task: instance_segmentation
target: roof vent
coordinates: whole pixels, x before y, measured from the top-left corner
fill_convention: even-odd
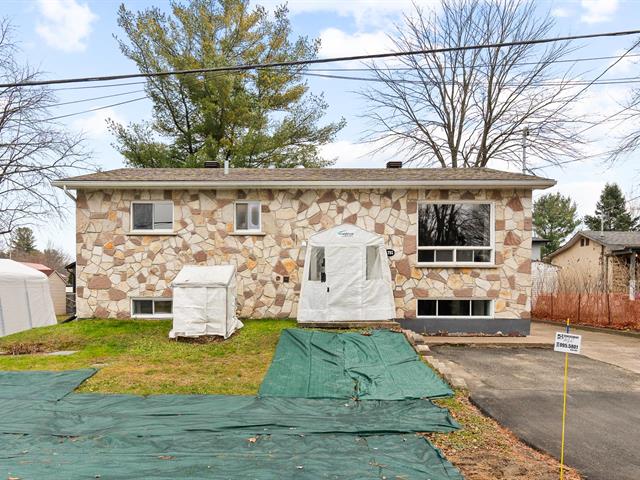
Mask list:
[[[403,164],[403,162],[401,161],[388,161],[386,164],[386,168],[389,169],[397,169],[402,168]]]
[[[205,161],[204,164],[204,168],[220,168],[220,163],[217,161]]]

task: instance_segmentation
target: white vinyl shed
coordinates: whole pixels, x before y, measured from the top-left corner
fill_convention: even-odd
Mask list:
[[[15,261],[0,258],[0,337],[37,327],[57,324],[47,276],[44,273]]]
[[[244,325],[236,318],[236,268],[232,265],[222,265],[218,266],[184,266],[171,284],[173,288],[173,328],[169,334],[170,338],[183,337],[195,337],[208,335],[221,336],[227,338]]]
[[[377,234],[366,231],[354,225],[346,224],[313,234],[308,242],[297,318],[298,322],[363,321],[377,321],[394,319],[395,315],[392,278],[383,238]]]

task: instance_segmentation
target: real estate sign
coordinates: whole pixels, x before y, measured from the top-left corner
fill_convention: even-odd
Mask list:
[[[556,332],[554,347],[555,351],[567,353],[578,354],[580,353],[581,345],[581,335],[570,334],[565,332]]]

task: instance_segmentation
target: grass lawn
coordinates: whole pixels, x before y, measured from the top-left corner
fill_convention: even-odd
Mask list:
[[[53,326],[39,328],[0,338],[0,351],[19,352],[50,352],[60,350],[78,350],[75,354],[67,356],[46,356],[41,353],[22,355],[0,355],[0,370],[59,370],[92,367],[99,368],[99,372],[81,386],[80,391],[96,392],[148,394],[176,393],[211,394],[256,394],[271,361],[281,329],[296,326],[293,320],[247,320],[244,328],[227,340],[201,344],[177,342],[168,338],[172,321],[108,320],[81,320]]]
[[[202,344],[177,342],[168,338],[171,321],[141,320],[84,320],[30,330],[0,339],[0,352],[41,352],[21,355],[0,355],[0,370],[59,370],[92,367],[99,368],[99,372],[80,387],[82,392],[153,394],[181,393],[186,394],[256,394],[270,364],[282,329],[296,326],[294,320],[246,320],[245,326],[228,340]],[[470,402],[465,392],[457,391],[455,397],[436,401],[447,408],[463,426],[462,430],[449,434],[431,434],[427,435],[463,473],[468,480],[556,480],[559,462],[522,444],[513,434],[479,412]],[[46,356],[42,352],[77,350],[75,354],[68,356]],[[572,480],[581,478],[573,471],[569,471],[566,478]]]

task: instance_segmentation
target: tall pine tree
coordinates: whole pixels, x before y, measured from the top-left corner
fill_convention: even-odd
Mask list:
[[[595,215],[588,215],[584,217],[584,222],[589,230],[599,231],[601,228],[606,231],[637,231],[640,226],[640,218],[632,214],[627,206],[625,197],[622,191],[618,185],[614,183],[611,184],[607,183],[604,188],[596,205]]]
[[[11,248],[14,252],[18,253],[22,253],[29,254],[37,251],[35,237],[31,228],[27,227],[19,227],[13,232],[11,240]]]
[[[320,155],[319,147],[332,141],[344,124],[344,119],[334,123],[319,124],[328,106],[321,96],[312,95],[302,75],[306,66],[296,66],[235,71],[149,77],[145,90],[153,105],[152,121],[122,125],[110,121],[110,128],[116,139],[115,146],[130,165],[142,167],[201,167],[206,160],[229,161],[234,167],[315,167],[330,164]],[[316,57],[320,43],[305,37],[293,39],[286,7],[278,7],[272,16],[261,6],[250,8],[248,0],[189,0],[186,4],[171,2],[169,14],[156,7],[133,13],[121,4],[118,14],[118,23],[127,37],[118,39],[122,53],[135,62],[142,73],[308,60]]]
[[[562,243],[580,224],[580,219],[578,216],[578,208],[573,200],[568,196],[561,195],[560,193],[547,193],[536,200],[533,205],[533,223],[537,234],[548,241],[542,248],[542,255],[544,256],[558,249]]]

